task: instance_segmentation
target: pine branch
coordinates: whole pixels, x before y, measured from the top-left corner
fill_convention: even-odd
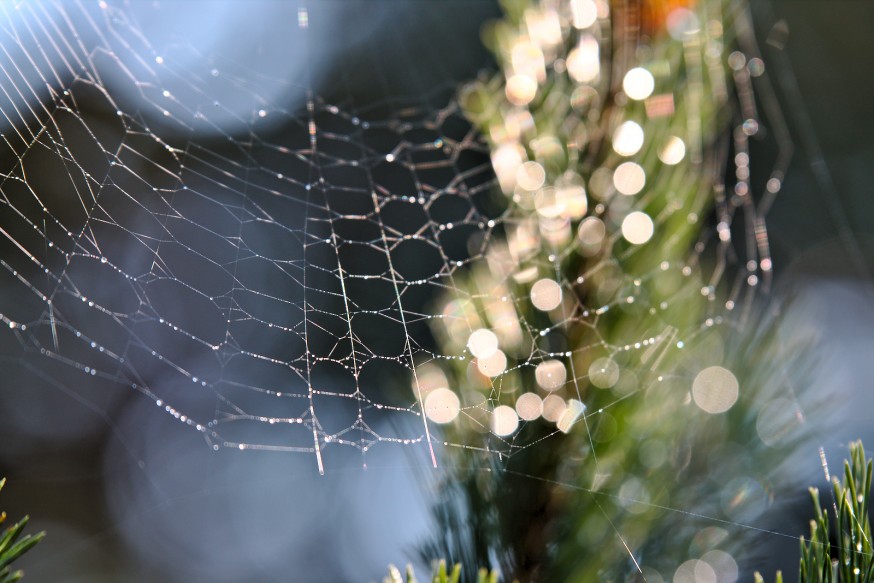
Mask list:
[[[430,583],[460,583],[462,568],[461,564],[455,564],[451,571],[447,571],[446,561],[442,559],[435,564],[431,577]],[[418,583],[412,566],[408,565],[404,577],[402,577],[400,570],[393,565],[389,565],[389,576],[383,579],[383,583]],[[495,571],[490,572],[484,568],[480,568],[477,573],[476,583],[498,583],[498,577]]]
[[[828,512],[823,509],[817,488],[809,488],[815,516],[810,522],[810,539],[801,538],[801,557],[799,567],[799,583],[871,583],[874,579],[874,555],[872,551],[871,526],[868,512],[874,462],[866,458],[861,440],[849,445],[849,459],[844,462],[843,480],[839,481],[836,476],[832,478],[834,527],[830,524]],[[757,571],[755,583],[764,583],[764,578]],[[778,572],[775,580],[782,583],[782,574]],[[838,544],[832,545],[830,538],[834,534]]]
[[[22,536],[24,530],[29,520],[27,515],[19,521],[6,529],[0,539],[0,583],[13,583],[20,580],[25,574],[20,570],[12,571],[10,565],[42,540],[46,532],[41,532],[34,535],[27,534]],[[7,514],[3,511],[0,515],[0,525],[4,522]],[[0,482],[0,491],[5,486],[6,480],[4,477]]]

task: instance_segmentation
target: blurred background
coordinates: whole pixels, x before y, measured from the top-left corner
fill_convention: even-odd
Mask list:
[[[10,478],[0,504],[13,518],[29,512],[33,530],[47,529],[49,537],[21,563],[31,581],[379,581],[387,564],[414,561],[413,546],[428,532],[430,496],[427,452],[422,448],[397,448],[370,459],[371,469],[363,470],[359,451],[335,453],[321,477],[311,455],[211,448],[201,433],[156,410],[155,403],[138,392],[123,394],[95,381],[75,380],[24,353],[20,338],[11,333],[0,337],[0,474]],[[66,88],[66,78],[41,84],[38,72],[57,69],[35,46],[12,41],[13,32],[39,22],[66,20],[84,45],[124,47],[124,60],[100,50],[89,54],[108,76],[102,79],[118,109],[137,113],[130,123],[161,135],[173,146],[195,143],[231,160],[239,143],[294,143],[304,132],[296,123],[311,91],[348,111],[366,111],[375,118],[400,118],[410,106],[432,113],[448,103],[459,84],[494,66],[479,37],[481,25],[501,12],[491,1],[334,0],[316,3],[254,2],[172,2],[123,4],[113,9],[109,28],[94,24],[105,9],[96,3],[80,11],[58,4],[3,5],[3,70],[21,69],[19,82]],[[851,438],[872,439],[870,350],[874,344],[871,169],[874,165],[874,115],[869,105],[874,86],[874,41],[866,29],[874,19],[874,5],[864,0],[839,2],[787,0],[754,3],[752,9],[761,42],[795,141],[796,153],[782,191],[767,217],[775,269],[774,305],[785,306],[778,338],[814,345],[811,373],[796,390],[802,404],[828,396],[829,406],[809,415],[804,429],[835,463]],[[799,448],[790,464],[797,473],[798,491],[773,493],[774,505],[753,520],[756,525],[795,536],[806,529],[808,484],[823,480],[816,448]],[[741,568],[793,571],[796,541],[764,535],[760,563]],[[91,129],[111,141],[115,113],[105,97],[75,103]],[[24,162],[29,181],[43,180],[56,208],[70,184],[51,175],[70,171],[37,159]],[[0,313],[14,313],[31,300],[7,276],[0,288]],[[35,101],[4,86],[3,111],[31,109],[36,120],[46,120]],[[4,172],[24,155],[9,139],[21,122],[0,123],[8,147],[3,153]],[[220,224],[221,212],[205,206],[194,208],[198,224]],[[129,271],[138,258],[125,256],[120,238],[117,249],[100,249]],[[26,237],[5,206],[0,225],[15,236]],[[215,400],[185,402],[171,386],[175,406],[216,407]],[[299,207],[279,211],[285,224],[302,226]],[[416,432],[393,419],[384,430],[404,437]],[[410,297],[410,307],[429,305],[428,289]],[[168,105],[138,106],[143,95],[161,105],[164,91],[175,97]],[[146,39],[111,37],[111,31],[139,30]],[[479,168],[489,156],[472,151],[466,167]],[[5,240],[0,255],[14,267],[15,248]],[[4,196],[21,196],[20,183],[5,181]],[[95,279],[95,287],[111,297],[114,283]],[[216,100],[222,105],[198,118],[197,109]],[[271,164],[249,147],[253,167]],[[203,70],[196,83],[178,72]],[[190,325],[204,338],[212,333],[193,320]],[[74,92],[83,100],[94,88],[76,87]],[[294,254],[275,242],[261,248]],[[80,128],[60,126],[67,139]],[[176,64],[164,73],[156,59]],[[373,371],[373,379],[392,372],[389,368]],[[39,98],[50,99],[50,90],[36,89]],[[250,185],[262,178],[239,174]],[[132,86],[131,77],[152,82]],[[206,238],[191,245],[209,246]]]

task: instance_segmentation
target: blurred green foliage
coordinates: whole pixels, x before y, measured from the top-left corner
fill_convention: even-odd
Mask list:
[[[507,0],[505,18],[486,27],[483,40],[495,54],[502,71],[469,84],[460,95],[462,107],[490,145],[500,188],[495,195],[504,208],[485,258],[459,277],[434,313],[449,314],[434,328],[444,354],[461,354],[471,330],[486,328],[500,335],[516,322],[521,341],[500,341],[508,363],[499,376],[477,372],[470,358],[451,360],[450,385],[457,388],[464,415],[445,429],[449,443],[474,444],[457,450],[434,511],[438,534],[420,548],[423,558],[444,557],[472,571],[483,564],[499,568],[504,576],[525,581],[600,582],[647,578],[641,563],[668,578],[679,563],[717,548],[744,547],[739,537],[702,535],[706,526],[681,510],[734,523],[757,511],[746,506],[767,504],[769,448],[758,437],[756,399],[783,387],[773,364],[786,358],[773,340],[774,322],[763,316],[741,336],[732,327],[751,314],[756,281],[732,249],[728,226],[743,203],[726,183],[726,165],[731,157],[748,174],[747,142],[760,122],[747,118],[747,132],[732,128],[742,120],[740,101],[752,99],[749,76],[738,75],[737,33],[750,33],[745,3],[729,0],[616,3],[583,31],[570,24],[571,2]],[[538,391],[537,365],[549,359],[561,360],[570,380],[552,394],[585,404],[583,413],[568,426],[541,418],[528,422],[508,441],[487,436],[490,408],[512,404],[518,395]],[[729,368],[743,387],[736,403],[725,412],[706,412],[692,401],[691,380],[709,365]],[[553,311],[540,309],[529,298],[538,277],[558,281],[567,301]],[[544,170],[544,187],[532,192],[519,187],[517,166],[502,167],[505,152]],[[631,99],[623,92],[623,76],[638,66],[653,75],[653,99]],[[630,160],[642,168],[646,183],[640,194],[620,193],[611,177]],[[632,211],[643,213],[654,221],[652,237],[640,244],[624,234],[619,223]],[[550,202],[553,191],[584,184],[588,207],[580,213]],[[646,137],[640,150],[627,155],[616,145],[619,128],[628,120],[639,125]],[[518,61],[533,50],[537,92],[517,94],[510,82],[529,66]],[[582,50],[598,44],[599,74],[573,70]],[[668,164],[662,147],[676,137],[685,144],[685,156]],[[592,218],[607,232],[599,244],[589,244],[581,231]],[[681,10],[681,25],[646,19],[674,8]],[[724,225],[718,236],[705,220],[713,212]],[[557,17],[562,33],[558,40],[544,32]],[[545,39],[537,50],[529,47],[538,34]],[[732,258],[742,275],[731,281]]]

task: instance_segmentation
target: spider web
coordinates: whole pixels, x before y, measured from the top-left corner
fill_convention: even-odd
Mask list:
[[[547,327],[518,317],[531,299],[508,290],[491,298],[510,306],[519,321],[516,364],[479,372],[492,389],[484,399],[460,400],[461,421],[481,428],[482,442],[454,441],[442,429],[439,410],[426,414],[427,395],[449,383],[440,371],[460,363],[479,366],[471,336],[478,328],[464,306],[484,301],[458,282],[476,266],[493,262],[510,234],[519,234],[518,207],[499,200],[488,145],[466,119],[454,97],[457,84],[449,82],[422,98],[381,97],[361,106],[350,99],[319,97],[312,70],[299,82],[280,79],[182,43],[155,47],[125,5],[29,2],[3,8],[0,108],[4,120],[0,212],[0,346],[4,360],[87,402],[107,416],[119,394],[155,402],[155,411],[202,435],[208,447],[295,453],[309,456],[322,474],[339,448],[356,451],[365,468],[372,450],[411,446],[426,452],[431,464],[440,465],[442,447],[477,448],[501,457],[546,444],[527,441],[489,419],[516,389],[502,385],[503,374],[564,360],[580,406],[569,423],[594,424],[609,406],[589,412],[578,388],[593,372],[574,370],[571,349],[544,349],[540,339],[570,323],[584,324],[593,334],[594,344],[572,348],[621,358],[623,353],[653,354],[694,344],[700,331],[748,313],[757,289],[769,285],[771,268],[764,218],[789,161],[782,150],[769,173],[765,199],[758,210],[749,195],[748,133],[739,128],[733,142],[737,200],[718,192],[717,218],[682,264],[659,264],[641,279],[705,264],[713,266],[702,292],[710,302],[705,320],[686,337],[669,328],[616,343],[600,335],[604,315],[635,298],[655,310],[625,288],[572,309]],[[738,72],[744,121],[759,119],[744,72]],[[579,281],[564,281],[554,257],[538,268],[550,272],[567,296]],[[305,39],[311,14],[302,3],[293,24]],[[634,388],[615,401],[639,397],[644,389]],[[586,277],[610,266],[605,262],[589,266]],[[743,235],[737,250],[732,243],[732,228]],[[447,330],[451,338],[435,338],[435,330]],[[457,298],[449,307],[436,299]]]
[[[249,70],[235,76],[233,64],[190,71],[174,68],[174,54],[159,55],[115,7],[69,15],[69,7],[22,4],[15,29],[6,31],[5,52],[19,48],[37,74],[22,73],[16,60],[4,72],[5,158],[14,161],[3,177],[6,297],[2,320],[21,351],[21,362],[59,376],[82,375],[80,382],[133,390],[154,401],[160,411],[201,432],[212,447],[257,448],[312,453],[322,471],[322,450],[329,444],[348,445],[366,452],[377,443],[430,444],[430,433],[418,396],[374,389],[382,375],[395,380],[409,373],[426,350],[421,344],[428,316],[421,312],[420,288],[449,288],[453,273],[467,264],[466,239],[474,230],[488,236],[494,225],[479,201],[490,188],[491,173],[485,158],[473,165],[463,157],[486,151],[454,105],[437,110],[385,102],[351,113],[293,86],[305,102],[299,112],[264,104],[251,111],[242,139],[226,134],[212,118],[235,115],[202,92],[201,79],[213,79],[212,95],[241,92],[250,103],[259,104]],[[119,101],[101,79],[108,76],[135,86],[132,110]],[[84,45],[72,23],[85,19],[92,27],[95,47]],[[399,421],[379,432],[373,424],[389,416]],[[219,134],[229,142],[218,146],[209,134]],[[301,7],[298,26],[304,27],[308,13]],[[33,43],[41,48],[35,55],[23,51]],[[388,104],[395,118],[381,117]],[[178,90],[164,90],[168,77]]]
[[[417,368],[425,361],[471,358],[468,351],[444,355],[435,351],[427,326],[435,316],[422,298],[457,289],[455,273],[483,257],[506,212],[488,196],[495,183],[485,146],[453,102],[438,108],[388,98],[363,108],[323,101],[306,86],[258,76],[258,72],[192,54],[183,46],[162,52],[153,47],[124,10],[104,3],[91,7],[25,3],[15,7],[5,34],[4,135],[3,213],[6,345],[14,338],[23,364],[67,384],[69,375],[80,375],[79,383],[132,390],[155,402],[160,411],[199,431],[213,448],[265,449],[312,453],[323,472],[323,450],[336,444],[366,452],[378,444],[421,444],[437,464]],[[746,198],[750,253],[769,262],[763,224]],[[263,85],[280,85],[292,108],[262,101]],[[618,295],[593,308],[592,328],[597,332],[599,315],[621,299]],[[253,105],[244,118],[224,104],[225,97]],[[542,331],[524,323],[525,344],[535,344]],[[297,27],[308,27],[308,12],[300,7]],[[243,130],[240,137],[225,129],[228,119]],[[744,287],[735,285],[729,298],[732,305]],[[722,260],[714,272],[713,288],[724,269]],[[728,214],[718,228],[727,230]],[[86,23],[86,35],[75,24]]]

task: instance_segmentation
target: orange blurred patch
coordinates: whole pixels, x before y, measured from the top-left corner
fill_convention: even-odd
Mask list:
[[[642,0],[640,4],[641,24],[641,28],[644,33],[651,35],[659,34],[665,30],[668,15],[674,10],[678,8],[685,8],[690,9],[694,7],[698,0]]]

